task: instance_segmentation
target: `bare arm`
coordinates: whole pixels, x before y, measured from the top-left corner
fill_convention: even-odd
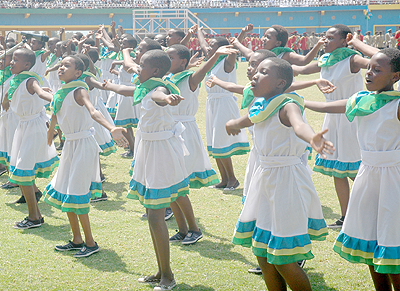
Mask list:
[[[303,56],[293,52],[287,53],[283,56],[283,58],[293,65],[304,66],[310,63],[314,58],[317,54],[324,42],[324,38],[321,38],[318,42],[307,55]]]
[[[250,120],[248,114],[237,119],[233,119],[228,121],[226,124],[226,130],[229,136],[230,135],[238,135],[243,128],[252,126],[253,124]]]
[[[42,99],[48,102],[51,102],[53,98],[53,96],[52,94],[45,91],[42,88],[39,84],[37,80],[33,78],[30,78],[26,84],[27,89],[29,93],[33,95],[35,93]]]
[[[207,73],[207,72],[211,70],[213,66],[221,55],[229,54],[228,55],[228,59],[230,55],[236,56],[236,54],[237,50],[233,49],[232,46],[223,46],[218,48],[218,49],[213,56],[211,56],[209,60],[201,67],[194,73],[191,75],[189,81],[190,87],[192,91],[196,90],[197,87],[199,83],[203,80]]]
[[[10,103],[8,97],[8,93],[6,93],[4,99],[3,97],[2,107],[5,111],[9,111],[8,110],[10,106]]]
[[[323,102],[309,101],[305,100],[305,106],[306,108],[316,112],[327,113],[345,113],[346,109],[347,99],[343,99],[345,100],[341,100],[330,102]]]
[[[296,135],[303,140],[308,143],[324,158],[326,158],[326,154],[331,154],[334,150],[333,144],[323,138],[323,134],[329,130],[327,129],[317,134],[315,134],[312,128],[308,124],[304,122],[300,109],[298,105],[294,103],[287,103],[279,112],[279,116],[282,123],[288,127],[292,127]]]
[[[93,120],[94,120],[106,128],[110,131],[112,135],[114,140],[116,141],[119,146],[127,146],[129,141],[124,137],[123,132],[126,133],[126,129],[120,127],[116,127],[108,122],[105,118],[100,112],[95,109],[90,101],[88,93],[85,89],[81,88],[74,91],[74,98],[77,103],[81,106],[85,106],[89,112]]]
[[[294,72],[300,74],[304,74],[306,75],[316,73],[321,71],[321,68],[319,67],[317,62],[313,63],[312,63],[305,66],[301,66],[293,65],[292,66]]]
[[[123,85],[113,84],[110,80],[106,81],[106,79],[102,85],[102,86],[104,90],[112,91],[118,94],[125,96],[132,97],[134,93],[136,86],[132,85],[132,86]]]
[[[316,80],[302,81],[294,81],[292,84],[285,92],[290,92],[303,89],[310,87],[314,85],[317,85],[320,91],[326,94],[331,93],[337,88],[330,81],[323,79],[314,79]]]
[[[45,72],[45,77],[49,72],[56,71],[57,71],[60,66],[60,64],[56,64],[56,65],[50,68],[47,68]]]
[[[130,55],[130,53],[132,50],[131,48],[127,48],[122,50],[123,58],[123,64],[124,68],[130,68],[126,71],[130,72],[131,71],[135,73],[137,73],[138,65],[132,58]]]
[[[253,24],[249,24],[243,28],[242,29],[237,39],[240,44],[242,43],[247,33],[253,30]]]
[[[244,46],[238,39],[234,38],[230,38],[230,43],[244,55],[247,60],[250,58],[250,57],[254,52],[250,49]]]
[[[153,92],[151,97],[153,101],[157,103],[158,105],[163,106],[169,105],[174,106],[178,105],[184,98],[176,94],[170,94],[170,92],[164,87],[159,87]]]
[[[358,55],[353,55],[351,58],[350,63],[351,71],[352,73],[356,73],[360,71],[360,69],[366,69],[369,63],[369,59],[363,58],[362,56]]]
[[[354,38],[352,34],[348,34],[346,40],[349,45],[352,45],[355,49],[359,51],[363,54],[369,57],[372,57],[375,53],[379,52],[379,49],[366,44],[359,39],[355,37]]]
[[[197,35],[201,49],[206,56],[207,56],[208,48],[209,46],[206,41],[203,34],[202,28],[199,27],[197,31]]]
[[[42,63],[46,61],[47,57],[51,54],[50,50],[46,50],[41,56],[41,59]]]
[[[185,45],[185,47],[194,33],[195,32],[196,32],[198,27],[196,23],[195,25],[194,25],[189,29],[187,34],[185,36],[181,41],[180,44]]]
[[[233,93],[243,94],[243,93],[245,86],[236,84],[234,83],[223,81],[216,77],[217,76],[212,76],[208,81],[207,79],[206,85],[211,88],[212,87],[215,85],[216,85],[222,88],[223,89]]]
[[[55,127],[57,123],[57,119],[56,115],[53,114],[51,118],[50,124],[47,133],[47,143],[50,147],[52,145],[53,141]]]

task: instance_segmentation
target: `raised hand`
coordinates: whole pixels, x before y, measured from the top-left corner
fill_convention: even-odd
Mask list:
[[[189,28],[188,32],[192,34],[194,34],[198,29],[198,25],[196,24],[194,25],[190,28]]]
[[[328,94],[333,92],[336,88],[331,82],[325,79],[318,79],[316,82],[316,84],[319,89],[322,93]]]
[[[168,94],[165,100],[165,101],[168,105],[175,106],[179,104],[182,100],[184,100],[185,99],[181,96],[177,94],[170,94],[169,96]]]
[[[212,76],[206,81],[206,85],[211,88],[216,85],[215,80],[218,79],[217,77],[213,75],[214,76]]]
[[[111,28],[114,29],[116,25],[115,21],[113,19],[111,22]]]
[[[238,39],[235,37],[230,37],[229,39],[229,43],[234,46],[235,46],[235,44],[239,43]]]
[[[199,58],[197,58],[197,57],[199,53],[198,52],[196,53],[190,58],[189,63],[187,67],[187,68],[198,67],[200,66],[205,58],[204,56]]]
[[[314,150],[315,150],[320,154],[323,159],[327,158],[325,154],[327,154],[331,155],[335,150],[334,146],[333,146],[332,142],[326,140],[323,136],[328,130],[329,129],[326,129],[314,135],[310,143],[310,144]]]
[[[253,24],[249,24],[243,28],[242,27],[242,31],[247,33],[253,30]]]
[[[234,49],[233,46],[234,45],[226,45],[228,46],[223,46],[219,47],[215,53],[217,55],[227,55],[225,54],[231,55],[229,54],[234,54],[238,53],[238,50]]]
[[[111,134],[118,146],[122,147],[126,147],[129,145],[128,141],[123,134],[124,133],[126,134],[127,132],[125,128],[119,127],[115,127],[111,130]]]

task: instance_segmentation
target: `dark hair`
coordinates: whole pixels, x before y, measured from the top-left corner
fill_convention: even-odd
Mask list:
[[[338,32],[340,36],[341,39],[346,39],[348,34],[350,33],[350,34],[352,33],[348,26],[341,24],[337,24],[335,25],[334,25],[330,28],[334,28],[339,31]]]
[[[279,25],[272,25],[271,28],[272,28],[277,32],[277,36],[276,37],[278,41],[281,41],[281,47],[285,47],[287,43],[288,39],[288,32],[283,26]]]
[[[284,79],[286,82],[286,84],[282,91],[283,92],[290,87],[293,81],[293,70],[290,64],[290,63],[285,60],[278,58],[267,58],[269,59],[263,61],[270,61],[274,63],[276,67],[275,73],[276,71],[278,78]]]
[[[91,59],[93,63],[96,63],[97,62],[99,58],[99,54],[97,50],[95,49],[89,49],[88,53],[87,53],[90,58]]]
[[[83,36],[84,35],[80,32],[76,32],[73,34],[77,36],[76,37],[79,41]]]
[[[220,36],[214,38],[218,47],[229,45],[229,41],[224,37],[218,37]]]
[[[167,46],[166,41],[166,34],[157,34],[153,39],[160,43],[160,45],[165,46]],[[160,36],[159,40],[154,39],[158,36]]]
[[[36,56],[34,52],[33,51],[26,48],[20,48],[15,51],[14,54],[19,54],[23,56],[24,60],[30,63],[32,65],[28,68],[30,69],[35,65],[36,61]]]
[[[84,42],[85,44],[89,44],[91,46],[95,46],[95,40],[92,38],[87,38]]]
[[[84,54],[79,53],[79,54],[74,55],[79,58],[83,61],[84,65],[84,71],[88,69],[90,64],[91,60],[89,57]]]
[[[76,46],[75,45],[72,41],[70,44],[70,47],[71,51],[75,51]],[[64,40],[66,41],[62,41],[62,46],[67,45],[68,41],[69,40]]]
[[[134,48],[132,49],[136,48],[137,44],[137,40],[133,37],[131,36],[127,36],[123,39],[126,40],[128,43],[130,48]]]
[[[394,72],[400,72],[400,51],[399,49],[391,48],[386,48],[379,51],[379,53],[381,53],[385,55],[390,59],[391,71]]]
[[[162,48],[160,44],[156,41],[152,39],[146,37],[142,40],[146,43],[146,47],[147,51],[154,50],[161,50]]]
[[[171,66],[171,61],[167,53],[162,50],[150,50],[152,51],[147,51],[141,58],[146,57],[146,59],[153,68],[157,68],[159,69],[159,73],[156,77],[162,78],[160,77],[162,77],[167,73]]]
[[[168,48],[168,50],[173,49],[175,49],[180,59],[186,59],[187,61],[185,67],[186,68],[190,60],[190,53],[189,49],[185,46],[180,44],[174,44]]]
[[[66,56],[73,59],[74,60],[75,68],[75,69],[79,70],[83,73],[85,70],[85,65],[82,59],[76,55],[69,55],[71,56]]]
[[[180,29],[176,28],[172,29],[169,30],[171,31],[175,34],[176,34],[183,39],[185,36],[185,32]]]
[[[276,57],[276,54],[269,50],[265,49],[259,49],[261,50],[257,50],[253,53],[258,54],[260,54],[261,55],[263,60],[268,58],[275,57]]]

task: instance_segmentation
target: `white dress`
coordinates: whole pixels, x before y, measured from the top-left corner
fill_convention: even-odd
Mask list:
[[[111,65],[114,60],[112,59],[102,59],[101,62],[101,66],[102,78],[106,80],[111,80],[112,83],[118,84],[118,78],[113,74],[109,72]],[[108,111],[112,117],[116,117],[115,116],[117,101],[117,95],[115,92],[111,91],[105,91],[107,95],[106,106],[106,107]],[[103,98],[103,102],[104,100],[104,96],[102,96]]]
[[[327,113],[325,116],[322,129],[328,128],[330,130],[323,136],[328,140],[332,142],[335,146],[335,151],[332,155],[328,155],[326,159],[322,159],[317,154],[314,170],[323,174],[340,178],[349,177],[355,177],[357,173],[361,160],[360,150],[358,145],[356,124],[349,122],[344,114],[331,114]],[[351,73],[351,69],[350,64],[351,56],[330,67],[321,67],[321,78],[328,80],[336,86],[336,90],[329,94],[324,94],[326,98],[327,102],[351,98],[350,97],[355,93],[363,89],[363,80],[361,72],[355,73]]]
[[[180,123],[176,123],[171,113],[170,106],[160,106],[151,99],[152,89],[143,99],[141,103],[141,116],[139,122],[137,133],[139,141],[135,148],[135,155],[133,172],[129,187],[128,198],[139,200],[144,207],[154,209],[159,209],[167,207],[180,196],[184,196],[188,194],[189,179],[185,164],[184,158],[185,146],[181,136],[184,126]]]
[[[19,122],[19,117],[13,112],[10,107],[7,111],[3,110],[0,113],[0,163],[8,167],[9,167],[11,149],[13,140],[14,134]],[[12,77],[4,82],[4,92],[6,93],[8,90],[10,82]],[[2,103],[3,99],[0,90],[0,100]]]
[[[400,197],[397,192],[400,187],[400,122],[397,117],[400,100],[393,100],[372,114],[360,117],[356,117],[358,130],[358,137],[361,150],[362,162],[356,178],[353,185],[345,221],[334,247],[334,250],[347,260],[354,263],[363,263],[374,266],[377,273],[400,274],[400,234],[396,229],[400,222]]]
[[[218,86],[211,87],[205,86],[207,91],[206,114],[206,128],[207,148],[209,155],[215,158],[228,158],[234,155],[241,155],[249,152],[249,143],[245,132],[243,130],[239,135],[233,136],[227,134],[225,127],[226,122],[232,119],[236,119],[240,117],[239,109],[235,98],[231,92],[225,90]],[[236,68],[230,73],[225,73],[224,66],[225,59],[218,63],[205,78],[205,82],[213,75],[224,81],[236,83]]]
[[[117,95],[118,103],[114,122],[116,126],[121,127],[127,128],[136,127],[139,121],[140,113],[140,104],[133,106],[133,96],[128,97],[128,96]],[[123,68],[123,66],[120,66],[119,71],[119,84],[123,85],[132,86],[131,79],[132,81],[132,74],[127,73]]]
[[[40,177],[48,178],[52,173],[54,169],[58,164],[58,157],[53,142],[51,146],[47,146],[47,128],[45,120],[44,105],[45,101],[39,97],[35,92],[32,96],[27,90],[26,85],[30,77],[21,83],[14,93],[10,104],[12,111],[16,113],[20,120],[14,134],[11,151],[10,166],[10,182],[20,185],[33,185],[36,178]]]
[[[323,240],[327,234],[326,224],[323,217],[321,205],[309,173],[306,167],[301,160],[307,144],[296,136],[293,129],[285,126],[280,121],[278,112],[269,118],[254,125],[254,145],[260,160],[260,164],[252,177],[249,188],[250,195],[246,198],[243,209],[236,226],[233,243],[247,247],[253,246],[253,253],[257,256],[266,257],[269,263],[278,265],[292,263],[300,260],[313,258],[310,239]]]
[[[213,185],[219,182],[215,171],[212,168],[200,134],[200,132],[195,119],[195,115],[198,109],[198,100],[199,88],[198,86],[194,92],[190,89],[189,80],[190,77],[186,77],[177,85],[180,90],[181,94],[185,99],[176,106],[171,106],[173,117],[176,122],[181,122],[186,127],[182,134],[186,146],[190,154],[185,156],[185,161],[186,169],[190,177],[190,188],[199,188]]]
[[[102,190],[100,179],[99,158],[99,153],[100,149],[93,135],[93,120],[85,106],[81,106],[76,103],[74,96],[75,89],[68,93],[63,102],[61,109],[56,113],[58,123],[66,138],[62,153],[58,170],[51,182],[47,185],[45,193],[45,202],[56,207],[64,212],[73,212],[79,215],[88,213],[90,199],[96,196],[101,198]]]

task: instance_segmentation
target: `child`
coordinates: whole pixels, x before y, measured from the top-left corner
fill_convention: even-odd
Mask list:
[[[196,72],[186,69],[190,59],[190,52],[188,48],[180,44],[176,44],[171,46],[167,49],[167,53],[171,60],[171,67],[167,79],[173,82],[179,89],[185,100],[170,109],[176,122],[181,122],[185,126],[185,130],[182,134],[185,144],[189,151],[190,155],[185,156],[185,165],[190,178],[190,188],[199,188],[213,185],[218,183],[217,175],[212,168],[203,144],[198,127],[195,120],[195,115],[198,109],[198,103],[199,85],[207,73],[215,63],[220,55],[224,53],[236,53],[237,51],[227,47],[220,47],[212,57],[201,67]],[[193,244],[203,237],[201,230],[197,226],[190,201],[188,196],[182,196],[170,204],[180,231],[170,238],[170,242],[180,242],[185,245]]]
[[[45,202],[67,213],[74,239],[67,244],[54,247],[58,251],[80,250],[73,256],[78,257],[86,257],[100,250],[92,235],[88,215],[89,209],[89,200],[93,197],[102,195],[98,192],[101,188],[99,169],[99,158],[98,153],[100,149],[93,136],[92,126],[94,120],[108,129],[118,144],[123,145],[128,143],[122,134],[123,129],[115,127],[108,122],[101,113],[95,110],[89,99],[88,86],[82,81],[77,80],[84,70],[84,62],[75,55],[64,58],[59,69],[59,78],[66,83],[56,92],[52,104],[53,114],[47,136],[48,144],[52,143],[54,128],[57,121],[66,138],[60,161],[60,167],[51,182],[47,185],[45,193]],[[82,226],[85,236],[85,243],[82,239],[79,226],[79,220]]]
[[[372,56],[368,66],[365,78],[365,84],[369,91],[362,91],[355,94],[349,99],[326,103],[314,102],[307,102],[307,107],[320,112],[345,113],[350,121],[357,120],[357,134],[361,150],[362,162],[351,192],[346,219],[334,246],[334,251],[347,260],[354,263],[363,263],[368,265],[376,290],[391,290],[392,283],[395,290],[400,290],[400,269],[397,251],[400,247],[400,234],[392,227],[399,224],[400,220],[399,210],[400,202],[395,189],[398,189],[400,180],[398,176],[400,158],[399,153],[400,143],[399,138],[400,102],[400,93],[394,90],[393,85],[400,79],[400,51],[396,49],[384,49]]]
[[[26,229],[40,227],[44,222],[37,204],[34,187],[36,177],[41,177],[48,178],[58,164],[58,158],[57,153],[53,144],[47,145],[46,140],[46,122],[42,117],[44,105],[44,101],[49,102],[52,100],[52,95],[41,88],[39,84],[42,83],[42,78],[35,73],[29,71],[31,67],[35,64],[35,53],[27,49],[19,49],[14,52],[12,60],[10,65],[11,69],[11,73],[15,75],[10,83],[10,87],[7,94],[8,98],[3,98],[3,109],[8,110],[9,106],[19,116],[20,120],[13,139],[10,162],[10,172],[9,181],[19,185],[28,207],[29,215],[23,221],[15,223],[14,228],[21,229]]]
[[[318,63],[316,62],[303,67],[293,66],[294,70],[301,74],[309,74],[321,72],[321,78],[327,79],[337,87],[335,91],[329,94],[325,94],[325,98],[330,101],[340,100],[360,91],[363,87],[360,69],[367,66],[368,60],[363,58],[355,51],[348,48],[346,38],[348,33],[351,33],[350,29],[344,25],[339,24],[333,26],[327,31],[325,41],[325,53],[320,59]],[[327,227],[332,228],[341,228],[346,214],[350,191],[349,188],[348,177],[352,179],[356,176],[360,163],[361,158],[356,133],[356,124],[350,123],[343,115],[331,114],[326,114],[324,119],[323,128],[328,128],[327,139],[332,141],[336,147],[335,153],[327,159],[323,159],[317,155],[314,170],[328,176],[333,176],[336,191],[340,205],[341,211],[341,218]]]
[[[128,198],[138,199],[146,208],[149,225],[158,265],[158,271],[153,275],[139,279],[139,282],[148,283],[160,283],[153,290],[172,290],[176,285],[170,265],[170,258],[168,229],[164,220],[165,212],[165,207],[167,207],[180,196],[188,195],[189,178],[185,167],[184,156],[185,147],[180,135],[185,128],[180,122],[176,124],[168,105],[177,105],[183,98],[178,95],[179,91],[176,86],[169,82],[160,80],[170,68],[171,62],[167,54],[160,50],[152,50],[147,52],[141,57],[138,75],[140,85],[135,88],[134,97],[134,104],[141,101],[141,115],[139,122],[137,134],[141,138],[135,149],[135,160]]]
[[[333,149],[332,143],[326,141],[322,136],[326,131],[315,134],[309,125],[304,122],[302,117],[303,99],[295,93],[283,94],[290,85],[293,78],[293,72],[288,62],[277,58],[269,58],[260,63],[252,81],[252,90],[254,95],[263,97],[256,100],[250,111],[249,115],[236,120],[229,121],[226,125],[226,129],[229,134],[238,134],[242,128],[254,125],[254,143],[260,160],[260,164],[253,176],[249,188],[250,195],[246,200],[241,214],[237,223],[233,243],[249,247],[253,244],[253,253],[257,256],[268,290],[286,290],[286,283],[294,290],[311,290],[311,286],[305,273],[296,262],[300,260],[313,258],[310,239],[323,240],[327,234],[326,227],[319,200],[310,176],[305,165],[301,162],[301,158],[309,142],[319,154],[330,153]]]
[[[224,126],[227,121],[233,118],[238,118],[240,115],[236,100],[233,94],[217,86],[212,88],[206,87],[207,94],[206,113],[206,125],[207,147],[210,156],[212,156],[216,159],[217,165],[221,175],[221,182],[213,186],[215,188],[221,188],[227,191],[231,191],[235,189],[239,186],[239,182],[235,176],[231,156],[246,154],[249,150],[249,143],[245,132],[241,132],[238,136],[233,137],[227,135]],[[220,56],[216,63],[206,76],[205,82],[214,75],[224,81],[236,83],[236,54],[231,54],[227,56]],[[210,59],[220,46],[230,45],[224,37],[217,37],[211,40],[209,46],[205,41],[202,30],[198,28],[198,36],[201,47],[205,55]]]

